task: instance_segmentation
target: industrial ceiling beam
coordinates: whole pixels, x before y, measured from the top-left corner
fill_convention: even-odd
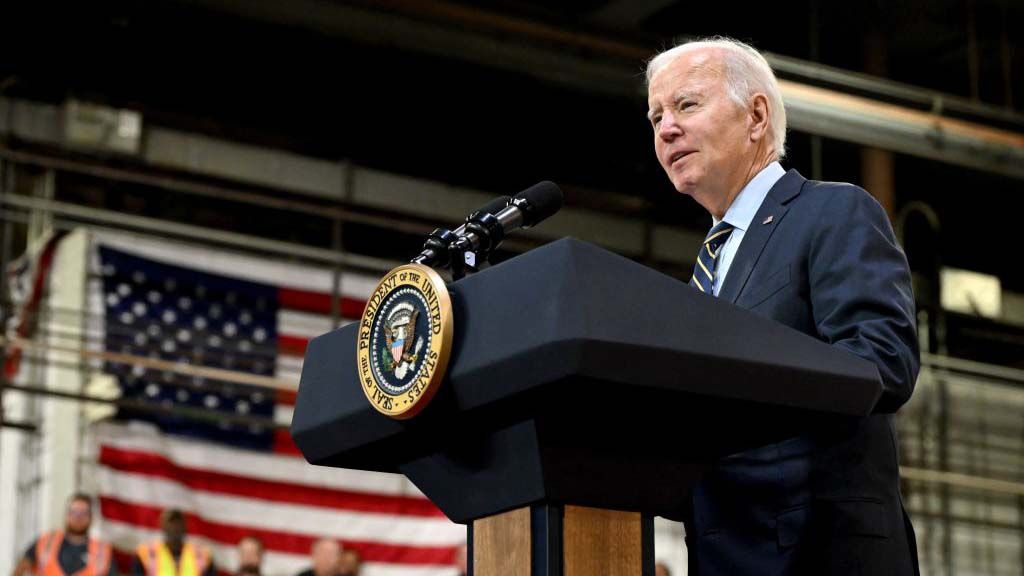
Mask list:
[[[325,35],[344,37],[363,43],[425,53],[529,75],[576,89],[632,99],[645,97],[642,73],[644,61],[654,54],[650,48],[566,30],[554,26],[434,0],[379,0],[371,8],[312,0],[282,3],[271,0],[178,0],[185,3],[266,22],[304,27]],[[770,54],[768,59],[783,73],[907,101],[906,107],[792,81],[781,84],[791,127],[800,131],[1024,179],[1024,139],[1020,132],[945,116],[949,110],[1015,126],[1024,126],[1024,116],[956,97]],[[930,103],[929,111],[917,109]]]
[[[590,14],[587,19],[592,22],[604,25],[623,28],[638,25],[651,16],[673,4],[676,0],[612,0]]]

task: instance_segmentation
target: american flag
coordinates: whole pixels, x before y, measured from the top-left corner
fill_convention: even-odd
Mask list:
[[[100,533],[111,540],[125,569],[137,543],[157,536],[159,512],[173,506],[187,512],[190,536],[211,546],[218,566],[225,572],[236,570],[235,545],[247,533],[261,537],[268,551],[263,572],[270,576],[290,576],[307,567],[310,546],[319,537],[332,537],[363,554],[365,576],[412,575],[454,575],[455,549],[465,541],[465,528],[452,523],[402,476],[310,466],[299,456],[285,428],[266,425],[290,423],[295,397],[294,390],[276,390],[143,366],[108,362],[103,369],[117,378],[123,398],[194,409],[221,416],[208,421],[122,409],[118,420],[93,427],[94,480],[100,497]],[[329,270],[255,258],[191,246],[97,232],[93,240],[92,267],[98,279],[90,283],[89,306],[97,320],[90,329],[106,352],[147,357],[154,360],[226,369],[297,383],[307,340],[332,328],[330,290],[334,280]],[[341,277],[341,317],[356,319],[377,278],[347,273]]]
[[[197,271],[186,267],[165,264],[100,245],[99,252],[103,284],[105,351],[269,376],[273,376],[277,337],[277,291],[274,286]],[[123,398],[180,407],[201,408],[214,415],[234,415],[273,418],[274,398],[265,388],[238,385],[231,382],[181,374],[172,370],[151,370],[142,365],[108,362],[104,370],[117,376]],[[153,416],[149,413],[122,409],[121,418],[149,418],[165,431],[258,449],[269,449],[273,443],[273,427],[254,423],[233,423],[226,419],[201,423],[182,416]]]

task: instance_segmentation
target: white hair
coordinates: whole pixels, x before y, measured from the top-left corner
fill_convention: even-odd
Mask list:
[[[786,113],[778,83],[773,71],[763,55],[750,45],[734,39],[725,37],[715,37],[686,42],[658,54],[648,62],[646,73],[646,81],[648,85],[655,74],[683,54],[695,50],[709,48],[716,48],[722,51],[723,75],[729,96],[739,106],[746,107],[751,97],[758,92],[765,94],[769,103],[769,125],[777,158],[782,159],[785,155],[786,127]]]

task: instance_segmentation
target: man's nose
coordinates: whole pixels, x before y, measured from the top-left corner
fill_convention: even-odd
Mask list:
[[[681,134],[682,130],[671,112],[666,110],[661,117],[657,132],[659,137],[660,138],[665,141],[670,141]]]

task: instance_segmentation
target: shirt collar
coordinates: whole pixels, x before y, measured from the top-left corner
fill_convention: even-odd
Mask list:
[[[747,183],[734,200],[721,220],[730,223],[734,228],[745,231],[749,226],[771,188],[784,176],[786,172],[778,161],[774,161],[764,168]],[[717,225],[720,221],[713,218],[713,225]]]

